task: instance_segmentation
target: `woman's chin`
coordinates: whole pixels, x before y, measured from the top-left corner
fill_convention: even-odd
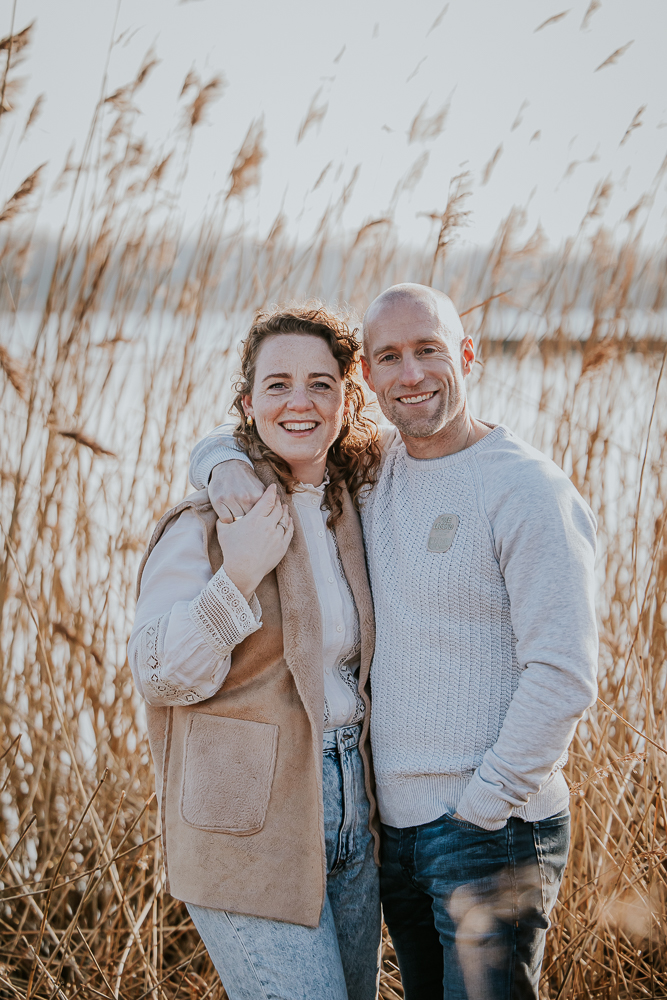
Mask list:
[[[276,442],[276,446],[269,445],[272,451],[284,461],[290,468],[294,476],[302,482],[313,482],[312,477],[317,474],[316,469],[322,464],[321,474],[323,478],[328,448],[323,448],[322,444],[314,440],[303,439],[290,442],[286,447],[284,442]]]

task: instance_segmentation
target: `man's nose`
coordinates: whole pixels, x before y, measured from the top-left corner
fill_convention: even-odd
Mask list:
[[[407,386],[412,386],[416,385],[424,379],[424,373],[422,367],[415,358],[409,357],[403,360],[400,373],[400,383]]]

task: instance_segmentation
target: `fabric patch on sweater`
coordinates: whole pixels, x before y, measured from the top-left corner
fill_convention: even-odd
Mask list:
[[[459,517],[455,514],[445,513],[438,516],[435,520],[432,526],[427,543],[427,547],[430,552],[443,553],[447,551],[452,545],[459,523]]]

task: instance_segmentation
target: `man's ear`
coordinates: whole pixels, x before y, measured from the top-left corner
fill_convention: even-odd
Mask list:
[[[371,373],[370,367],[365,357],[362,355],[360,359],[363,377],[370,389],[375,393],[375,389],[372,378]]]
[[[461,345],[461,354],[462,372],[465,378],[472,370],[475,360],[475,352],[472,338],[466,336]]]

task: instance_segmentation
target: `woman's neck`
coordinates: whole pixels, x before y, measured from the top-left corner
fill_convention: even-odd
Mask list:
[[[324,482],[326,471],[326,457],[321,460],[290,464],[290,469],[291,473],[298,482],[318,487]]]

